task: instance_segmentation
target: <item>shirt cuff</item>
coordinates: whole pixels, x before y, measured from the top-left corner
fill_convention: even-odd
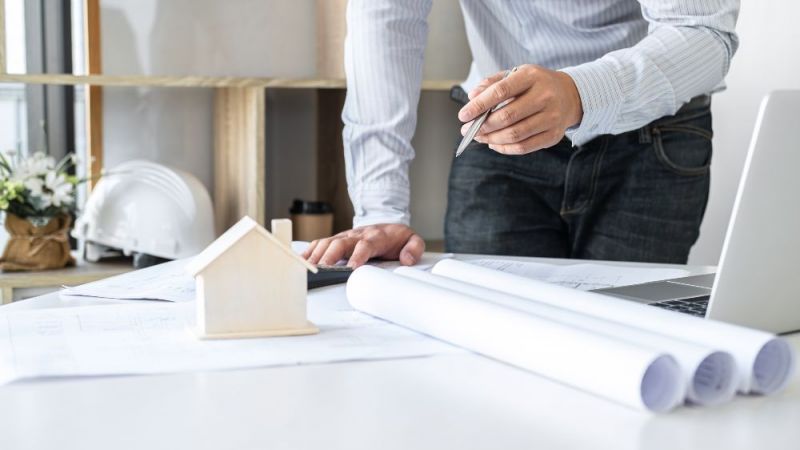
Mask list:
[[[354,207],[353,228],[379,224],[399,224],[410,225],[409,198],[409,193],[408,189],[388,188],[371,188],[350,191],[350,196]]]
[[[611,132],[618,118],[624,97],[612,63],[599,58],[598,60],[560,70],[570,75],[577,87],[581,100],[583,111],[583,118],[579,124],[568,129],[565,133],[575,146],[581,145],[600,135]]]

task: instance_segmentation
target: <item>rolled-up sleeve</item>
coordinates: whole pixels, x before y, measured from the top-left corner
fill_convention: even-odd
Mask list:
[[[685,103],[695,96],[713,91],[721,85],[738,45],[735,29],[739,8],[739,0],[640,0],[644,17],[649,23],[649,34],[633,47],[611,52],[592,62],[562,69],[573,78],[580,94],[584,113],[581,123],[566,132],[574,145],[580,145],[602,134],[616,134],[636,129],[660,117],[673,114]]]
[[[347,79],[347,94],[342,116],[344,127],[343,135],[348,189],[355,213],[353,227],[382,223],[410,223],[409,205],[410,191],[408,168],[415,154],[410,142],[416,126],[416,113],[420,93],[424,52],[427,36],[427,17],[433,0],[350,0],[347,10],[347,36],[345,42],[345,68]]]

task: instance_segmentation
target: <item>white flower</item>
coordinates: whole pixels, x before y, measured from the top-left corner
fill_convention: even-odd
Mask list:
[[[46,208],[51,205],[58,207],[68,204],[72,202],[73,185],[67,181],[65,174],[57,174],[54,172],[48,172],[46,175],[44,185],[49,194],[49,199],[45,196],[42,197]]]
[[[40,152],[37,152],[32,156],[23,160],[15,167],[11,177],[11,181],[24,182],[31,177],[44,176],[55,167],[55,160],[51,157],[47,156]]]
[[[34,178],[29,178],[23,181],[24,187],[30,191],[31,195],[41,197],[43,193],[44,182],[41,178],[38,177]]]
[[[65,157],[57,166],[53,158],[39,152],[29,157],[19,161],[13,168],[8,180],[24,187],[21,201],[29,203],[35,211],[44,213],[49,207],[60,208],[72,205],[75,200],[75,186],[64,172],[66,163],[72,160],[72,156]]]
[[[44,179],[40,176],[28,178],[23,184],[28,191],[31,198],[34,204],[38,204],[36,208],[46,209],[52,206],[59,207],[70,204],[74,201],[73,195],[74,191],[74,187],[67,179],[65,175],[52,171],[46,173]]]

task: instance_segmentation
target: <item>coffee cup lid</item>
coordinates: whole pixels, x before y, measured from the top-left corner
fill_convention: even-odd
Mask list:
[[[331,204],[327,202],[317,201],[307,201],[295,198],[289,211],[290,214],[325,214],[334,212]]]

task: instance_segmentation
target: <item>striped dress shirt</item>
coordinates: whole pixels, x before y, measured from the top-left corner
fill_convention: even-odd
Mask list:
[[[473,61],[463,88],[468,91],[488,75],[517,65],[536,64],[568,73],[574,80],[580,94],[584,113],[581,123],[566,132],[574,145],[581,145],[602,134],[615,134],[637,129],[658,118],[673,113],[694,96],[719,90],[738,44],[735,28],[739,7],[739,0],[460,0]],[[348,91],[343,112],[345,158],[349,193],[355,210],[354,227],[380,223],[409,223],[409,165],[415,154],[410,142],[415,129],[428,25],[426,20],[433,0],[349,0],[347,12],[348,33],[345,43],[345,65]]]

